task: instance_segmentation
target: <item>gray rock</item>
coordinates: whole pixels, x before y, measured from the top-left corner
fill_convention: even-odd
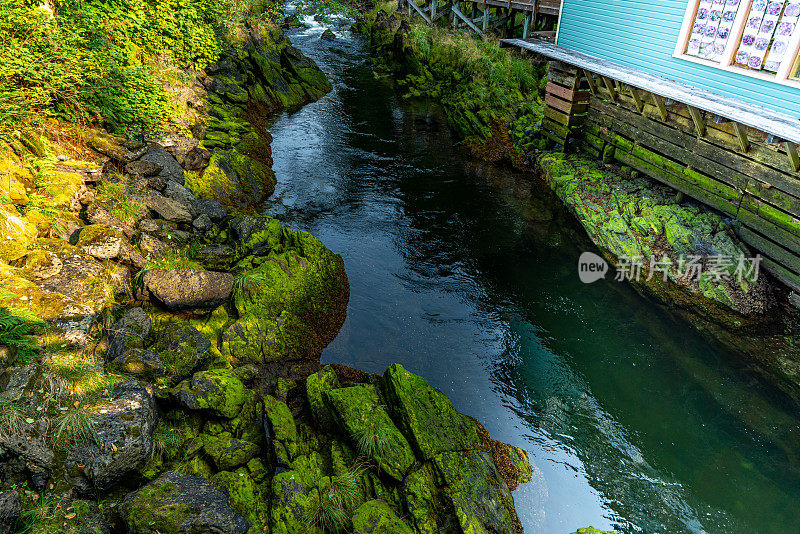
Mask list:
[[[158,354],[159,359],[169,370],[171,376],[175,378],[175,383],[190,376],[211,357],[211,343],[194,327],[174,323],[167,326],[157,334],[156,339],[150,350]]]
[[[161,170],[158,174],[158,176],[167,178],[177,182],[183,186],[185,182],[183,169],[179,163],[168,151],[161,148],[150,148],[141,158],[141,160],[153,162],[162,166]]]
[[[207,167],[210,161],[211,156],[211,152],[202,148],[197,148],[185,155],[183,163],[185,169],[190,170],[201,170]],[[205,136],[205,131],[203,131],[201,135]]]
[[[169,221],[180,223],[192,223],[192,217],[190,211],[182,204],[158,194],[152,193],[146,197],[146,203],[149,209],[158,214],[158,216]]]
[[[80,233],[77,245],[85,253],[97,259],[104,260],[117,258],[120,254],[124,243],[123,234],[118,230],[97,224],[86,226]]]
[[[164,255],[170,248],[170,247],[152,235],[146,234],[142,234],[139,244],[140,249],[144,255],[150,258],[158,258]]]
[[[227,494],[209,481],[201,477],[186,475],[174,471],[166,473],[154,481],[140,489],[127,495],[120,506],[120,513],[127,526],[129,534],[191,534],[245,534],[250,527],[247,520],[235,513],[230,507]]]
[[[131,238],[136,232],[129,226],[125,224],[100,205],[96,204],[92,204],[86,208],[86,219],[92,224],[97,224],[116,229],[121,231],[127,238]]]
[[[208,245],[198,249],[195,253],[195,258],[203,264],[207,268],[218,270],[225,270],[233,261],[235,252],[232,247],[224,245]]]
[[[159,224],[155,220],[151,219],[145,219],[140,221],[138,227],[143,232],[157,232],[160,228]]]
[[[185,207],[194,218],[199,214],[196,209],[195,204],[197,200],[193,193],[186,188],[176,182],[170,180],[167,183],[163,191],[164,196],[173,200],[185,206]]]
[[[176,159],[180,164],[184,164],[186,155],[197,148],[199,144],[199,140],[192,137],[181,137],[176,140],[174,145],[166,149],[176,158]]]
[[[212,199],[197,199],[195,203],[195,208],[198,214],[205,214],[213,221],[220,221],[226,218],[228,214],[222,204],[216,200]]]
[[[200,214],[193,222],[193,227],[202,232],[207,232],[213,227],[213,223],[209,216],[205,214]]]
[[[5,491],[0,491],[0,534],[6,534],[12,532],[19,516],[22,511],[22,502],[19,493],[15,490],[9,490]]]
[[[163,169],[163,165],[155,161],[141,160],[128,163],[125,167],[125,172],[129,174],[137,175],[145,177],[153,176],[159,174]]]
[[[198,310],[212,310],[223,304],[228,298],[232,291],[234,278],[232,274],[212,271],[202,271],[187,269],[153,269],[146,271],[143,277],[143,283],[145,290],[149,293],[151,298],[173,311]]]
[[[336,36],[332,30],[328,29],[327,29],[322,33],[320,38],[324,40],[332,41],[336,39]]]
[[[151,392],[138,382],[126,382],[117,386],[111,399],[94,403],[92,410],[92,420],[95,436],[93,441],[74,444],[68,451],[66,464],[73,469],[79,469],[81,474],[75,482],[79,492],[85,494],[102,493],[110,489],[127,475],[148,460],[152,451],[152,432],[157,420],[156,405]]]
[[[151,332],[152,324],[151,320],[148,314],[141,308],[136,307],[130,309],[109,329],[106,353],[106,358],[110,361],[118,358],[121,354],[130,350],[142,348],[146,345],[146,341]]]
[[[159,357],[155,352],[145,349],[134,348],[126,351],[109,363],[109,370],[114,370],[150,380],[162,375],[167,371]]]
[[[147,187],[154,190],[159,192],[163,191],[166,185],[170,181],[169,177],[156,175],[148,178],[147,181]]]

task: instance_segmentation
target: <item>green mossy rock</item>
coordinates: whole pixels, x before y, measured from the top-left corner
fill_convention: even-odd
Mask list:
[[[406,509],[407,509],[416,531],[423,534],[437,534],[440,530],[438,526],[439,522],[438,517],[442,510],[446,509],[444,498],[438,490],[435,469],[431,463],[427,463],[408,474],[402,485],[401,491]]]
[[[172,392],[182,406],[194,410],[204,410],[223,418],[232,419],[238,415],[247,399],[248,395],[247,389],[232,370],[226,369],[219,369],[215,370],[199,371],[190,379],[180,383]]]
[[[241,152],[236,148],[225,150],[215,150],[207,167],[200,178],[189,186],[198,197],[217,200],[227,209],[244,210],[261,204],[273,193],[276,183],[276,178],[268,163]]]
[[[315,422],[320,429],[327,430],[332,429],[335,422],[332,414],[330,410],[325,404],[324,397],[324,393],[341,387],[336,373],[331,366],[325,366],[318,372],[308,376],[306,380],[306,390],[307,396]]]
[[[231,361],[260,363],[283,360],[316,360],[327,344],[334,339],[344,321],[349,293],[349,286],[341,257],[333,253],[311,234],[282,227],[274,218],[243,218],[235,223],[241,240],[237,252],[239,269],[251,271],[249,277],[258,281],[249,290],[235,296],[235,306],[240,318],[223,333],[221,351]]]
[[[234,438],[228,431],[216,436],[203,436],[203,449],[207,455],[211,459],[219,471],[229,471],[241,466],[245,465],[259,454],[261,448],[255,443]]]
[[[209,532],[217,532],[229,534],[244,534],[249,528],[247,521],[232,510],[228,503],[228,497],[213,484],[204,478],[173,472],[169,472],[142,488],[127,495],[120,506],[120,512],[131,534],[179,534]]]
[[[471,451],[447,452],[434,457],[434,463],[438,476],[446,484],[445,493],[449,496],[463,532],[478,533],[505,532],[523,532],[515,511],[513,498],[508,487],[498,472],[490,453],[483,451],[473,450]]]
[[[363,504],[354,512],[352,517],[354,534],[412,534],[413,531],[405,524],[385,502],[378,500],[372,500]]]
[[[228,493],[230,506],[237,513],[247,519],[251,526],[250,532],[263,532],[268,531],[269,519],[269,502],[264,493],[264,488],[260,487],[253,479],[247,469],[239,469],[234,472],[228,471],[221,471],[210,478],[212,482]]]
[[[615,531],[604,531],[597,529],[593,527],[589,527],[585,528],[581,528],[571,534],[616,534]]]
[[[322,529],[309,524],[309,503],[311,499],[317,498],[318,492],[317,488],[308,488],[301,483],[297,474],[293,470],[276,474],[272,481],[272,493],[273,497],[270,510],[270,530],[272,534],[295,534],[301,532],[311,534],[322,534]]]
[[[399,364],[392,364],[383,375],[384,388],[394,417],[403,432],[410,440],[423,459],[431,459],[444,452],[478,448],[480,442],[475,421],[456,411],[451,402],[445,395],[428,385],[424,379],[409,372]]]
[[[264,397],[264,404],[265,416],[268,421],[268,427],[270,431],[269,437],[275,452],[276,460],[278,464],[288,468],[297,456],[298,452],[298,436],[297,427],[293,416],[287,405],[271,396],[268,395]]]
[[[360,452],[373,459],[385,473],[401,482],[409,468],[414,464],[415,458],[410,444],[394,424],[382,405],[379,397],[372,386],[360,385],[332,390],[324,392],[325,401],[333,413],[343,433],[351,438],[357,445],[365,449]]]
[[[0,260],[7,262],[11,262],[19,259],[25,256],[29,247],[33,245],[36,240],[38,233],[36,225],[23,218],[14,206],[6,204],[0,204],[0,217],[2,217],[2,222],[0,225]]]
[[[539,157],[539,164],[551,187],[580,222],[595,245],[617,258],[639,257],[644,266],[640,280],[634,282],[669,305],[691,309],[705,317],[732,328],[742,327],[746,316],[756,318],[770,308],[773,299],[769,283],[765,277],[736,276],[735,269],[739,257],[748,258],[753,256],[738,239],[730,226],[716,213],[691,203],[678,202],[674,191],[647,178],[626,178],[582,156],[547,153]],[[717,276],[700,279],[680,275],[681,259],[687,260],[693,256],[704,257],[704,272],[715,267],[708,263],[715,257],[734,257],[731,265],[722,267],[719,272],[730,280],[719,280]],[[652,280],[647,280],[651,260],[658,262],[665,258],[670,264],[665,282],[661,271],[653,272]]]

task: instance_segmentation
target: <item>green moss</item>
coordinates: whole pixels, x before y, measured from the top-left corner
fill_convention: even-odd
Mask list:
[[[437,518],[439,511],[444,508],[441,497],[437,489],[436,473],[431,463],[426,463],[417,469],[409,473],[403,483],[401,490],[405,506],[416,530],[423,534],[435,534],[439,533]]]
[[[264,404],[265,416],[269,423],[272,434],[272,440],[278,463],[289,466],[297,455],[298,449],[298,434],[296,425],[293,417],[287,405],[271,396],[268,395],[264,397]]]
[[[203,449],[210,459],[211,458],[218,470],[223,471],[228,471],[247,464],[252,459],[260,452],[260,448],[257,444],[244,440],[240,440],[234,437],[229,433],[225,432],[215,436],[203,436]]]
[[[215,370],[198,371],[192,378],[181,383],[171,392],[191,409],[208,411],[223,418],[232,419],[238,415],[247,399],[248,393],[246,388],[231,369],[219,369]]]
[[[353,514],[353,529],[354,534],[411,534],[412,530],[408,525],[401,520],[398,516],[385,502],[378,500],[371,500],[361,505]]]
[[[384,374],[383,381],[393,414],[401,429],[424,459],[430,459],[444,451],[467,450],[477,447],[480,442],[475,422],[469,418],[457,412],[447,397],[427,384],[424,379],[407,371],[399,364],[392,364]]]
[[[324,401],[324,393],[340,387],[339,381],[335,372],[331,366],[326,366],[318,372],[308,376],[306,380],[306,388],[307,396],[315,422],[321,430],[328,430],[333,428],[334,421],[331,413]]]
[[[254,531],[259,532],[268,531],[269,517],[269,503],[267,499],[265,488],[261,487],[255,482],[246,469],[239,469],[234,472],[228,471],[222,471],[212,476],[211,481],[228,493],[230,506],[237,513],[247,519]]]
[[[248,242],[237,249],[238,267],[251,270],[251,277],[259,279],[257,291],[250,291],[235,295],[235,305],[240,317],[223,336],[222,353],[230,358],[260,363],[270,361],[316,359],[324,348],[335,336],[344,318],[349,289],[341,258],[330,251],[318,240],[310,234],[281,227],[275,219],[260,222],[262,229],[254,233]]]
[[[399,481],[403,479],[406,473],[415,460],[414,454],[407,440],[394,424],[382,405],[378,396],[373,387],[362,385],[330,390],[324,393],[325,401],[331,409],[342,431],[353,440],[356,445],[363,444],[361,452],[372,459],[385,473]]]
[[[153,483],[139,490],[136,494],[134,503],[125,519],[130,528],[148,532],[156,530],[165,534],[179,533],[181,524],[191,515],[201,511],[184,503],[169,503],[177,495],[177,489],[173,484],[165,483]]]

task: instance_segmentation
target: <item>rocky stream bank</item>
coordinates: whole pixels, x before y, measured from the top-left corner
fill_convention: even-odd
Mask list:
[[[173,90],[181,112],[162,137],[128,140],[100,130],[53,123],[48,130],[20,133],[0,146],[3,219],[0,237],[0,532],[73,533],[436,532],[521,532],[511,491],[532,477],[524,450],[492,440],[479,422],[457,412],[445,396],[397,364],[379,376],[340,366],[319,367],[319,353],[337,334],[346,316],[349,288],[343,260],[310,234],[284,227],[279,220],[256,213],[275,186],[264,119],[273,112],[315,100],[331,89],[323,73],[273,25],[242,27],[239,43],[203,72],[191,73],[191,83]]]

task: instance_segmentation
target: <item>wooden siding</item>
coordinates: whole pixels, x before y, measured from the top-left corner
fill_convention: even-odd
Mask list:
[[[800,118],[800,89],[721,70],[672,57],[682,24],[688,0],[563,0],[562,14],[559,28],[558,45],[654,74],[660,75],[698,87],[774,109]]]

